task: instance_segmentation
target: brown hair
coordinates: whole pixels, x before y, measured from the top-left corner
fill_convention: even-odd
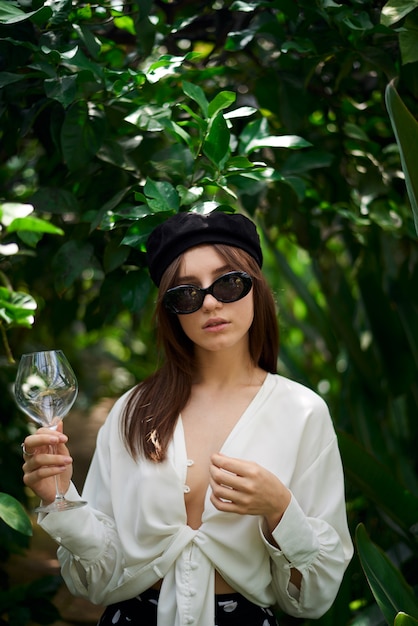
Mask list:
[[[153,374],[135,387],[130,395],[124,410],[122,420],[122,431],[125,444],[133,458],[137,458],[141,454],[153,461],[163,461],[179,415],[189,400],[195,367],[193,342],[188,338],[182,329],[177,316],[166,309],[163,304],[162,299],[166,290],[176,285],[182,255],[166,269],[161,281],[156,307],[155,316],[157,323],[157,338],[165,357],[162,366]],[[221,244],[213,244],[214,249],[232,268],[246,271],[253,279],[254,318],[249,331],[249,346],[250,356],[254,364],[271,373],[276,373],[279,344],[279,337],[275,306],[272,294],[258,265],[253,257],[241,249]]]

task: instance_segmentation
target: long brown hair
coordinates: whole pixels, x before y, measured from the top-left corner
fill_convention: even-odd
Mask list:
[[[189,400],[194,373],[196,372],[193,343],[186,335],[182,329],[177,316],[166,309],[163,304],[162,299],[166,290],[176,285],[182,256],[180,256],[166,269],[160,284],[155,314],[157,329],[157,338],[164,355],[164,362],[156,372],[135,387],[128,399],[122,416],[122,432],[126,447],[134,459],[141,454],[153,461],[163,461],[179,415]],[[255,259],[244,250],[221,244],[213,244],[214,250],[234,269],[246,271],[253,279],[254,318],[249,331],[249,346],[250,356],[254,364],[271,373],[276,373],[279,344],[279,334],[275,306],[271,291]]]

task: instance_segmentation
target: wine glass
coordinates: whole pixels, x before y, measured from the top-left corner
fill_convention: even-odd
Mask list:
[[[15,398],[20,409],[41,426],[54,430],[71,408],[76,398],[78,391],[77,379],[67,359],[61,350],[53,350],[30,353],[22,355],[19,365],[14,388]],[[56,492],[55,501],[47,506],[39,505],[34,512],[50,512],[63,511],[83,506],[87,503],[83,501],[68,501],[60,491],[58,476],[55,476]],[[51,454],[56,454],[57,445],[50,445]]]

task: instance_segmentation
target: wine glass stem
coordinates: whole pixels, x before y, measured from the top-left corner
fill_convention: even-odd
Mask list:
[[[60,483],[59,475],[55,475],[55,490],[56,492],[55,497],[55,501],[61,501],[65,499],[64,495],[61,490]],[[50,450],[53,455],[57,454],[57,445],[50,445]]]

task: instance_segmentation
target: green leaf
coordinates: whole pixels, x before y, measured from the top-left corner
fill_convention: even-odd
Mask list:
[[[254,114],[257,110],[256,108],[249,106],[244,106],[235,109],[231,111],[224,113],[224,115],[225,119],[229,119],[240,118],[248,117]]]
[[[47,7],[42,7],[35,11],[27,12],[27,13],[18,8],[15,4],[11,3],[10,0],[0,0],[0,24],[13,24],[24,21],[42,13],[45,13],[45,19],[52,14],[52,10]]]
[[[418,620],[407,614],[403,612],[399,612],[396,617],[394,622],[394,626],[418,626]]]
[[[17,74],[9,72],[0,72],[0,88],[2,88],[8,85],[18,82],[18,81],[27,80],[28,76],[28,74]]]
[[[280,136],[269,136],[253,140],[253,141],[248,144],[246,152],[248,154],[256,150],[267,147],[296,149],[308,147],[312,145],[311,143],[296,135],[284,135]]]
[[[222,91],[216,95],[214,99],[209,103],[208,110],[208,117],[211,118],[215,117],[220,111],[231,106],[235,102],[236,98],[236,93],[229,91]]]
[[[70,240],[65,243],[58,251],[52,261],[52,266],[56,276],[55,281],[56,288],[59,294],[65,291],[82,275],[84,270],[96,265],[93,246],[89,243],[77,240]]]
[[[227,170],[231,172],[247,170],[250,171],[261,166],[263,169],[265,166],[265,164],[255,163],[251,161],[246,157],[242,156],[236,156],[230,158],[226,164]]]
[[[399,612],[405,612],[413,617],[418,619],[418,600],[400,572],[389,559],[384,552],[369,539],[363,524],[359,524],[356,530],[356,542],[361,564],[373,594],[388,624],[392,624]]]
[[[150,208],[146,203],[142,205],[122,205],[117,208],[117,210],[107,210],[102,219],[99,226],[101,230],[112,230],[118,226],[126,226],[126,221],[136,221],[153,214]]]
[[[128,148],[126,148],[122,139],[117,139],[113,140],[104,140],[97,153],[97,158],[107,163],[109,163],[126,171],[134,171],[137,169],[135,163],[130,159],[129,152],[131,148],[128,143]]]
[[[185,142],[189,148],[193,153],[193,141],[191,136],[178,124],[172,120],[168,118],[160,118],[159,121],[161,127],[166,129],[174,138]]]
[[[215,201],[206,201],[195,204],[192,208],[190,212],[197,213],[202,215],[206,215],[216,210],[220,209],[219,203]],[[234,212],[232,209],[228,212]],[[229,211],[224,211],[227,212]]]
[[[395,81],[391,81],[387,86],[385,95],[386,103],[393,129],[400,152],[401,161],[405,179],[408,196],[411,204],[414,217],[416,231],[418,232],[418,178],[417,174],[418,152],[418,123],[414,117],[407,108],[400,97],[395,87]]]
[[[101,118],[89,116],[88,107],[86,101],[80,101],[71,105],[69,109],[67,110],[61,131],[61,143],[64,159],[70,171],[74,171],[79,170],[87,165],[98,151],[103,141],[105,128],[104,123]]]
[[[133,19],[129,16],[123,16],[121,17],[115,17],[113,21],[116,27],[122,30],[124,30],[135,36],[136,35],[135,26]]]
[[[155,83],[168,76],[178,73],[186,57],[182,56],[175,56],[167,54],[160,57],[158,61],[152,63],[149,67],[146,73],[147,78],[150,83]]]
[[[381,14],[381,22],[383,25],[388,27],[396,23],[411,12],[417,8],[417,4],[415,0],[391,0],[386,3],[382,9]]]
[[[57,101],[66,109],[75,100],[77,93],[77,75],[72,76],[65,76],[45,79],[44,84],[45,92],[48,97]]]
[[[32,535],[32,527],[30,519],[20,503],[14,498],[8,494],[0,493],[0,518],[13,529],[25,535],[30,536]]]
[[[53,224],[49,222],[33,216],[22,218],[16,218],[9,224],[8,228],[8,232],[26,231],[30,232],[39,233],[46,233],[59,235],[63,235],[64,231]]]
[[[94,230],[101,224],[104,217],[107,213],[112,211],[116,207],[117,207],[125,196],[130,190],[129,186],[128,188],[122,188],[103,205],[96,213],[94,218],[91,223],[90,232]]]
[[[202,112],[207,119],[209,116],[208,112],[209,104],[205,94],[202,88],[197,85],[191,83],[184,80],[182,86],[183,91],[187,96],[195,101],[199,106]]]
[[[106,247],[104,252],[103,259],[103,263],[105,272],[108,273],[119,267],[125,262],[129,255],[130,251],[129,247],[120,245],[120,243],[112,240]]]
[[[79,213],[79,206],[76,196],[71,192],[63,188],[55,187],[42,186],[31,196],[31,200],[35,208],[38,213],[48,213],[60,215],[75,213]]]
[[[99,39],[95,36],[90,28],[83,24],[77,24],[73,23],[73,27],[88,50],[90,54],[93,58],[97,58],[101,48],[101,43]],[[86,9],[90,14],[86,16],[87,18],[91,17],[91,6],[86,7]]]
[[[418,47],[417,43],[418,39],[418,24],[411,18],[406,19],[404,26],[399,34],[399,41],[402,59],[402,64],[405,65],[409,63],[414,63],[418,61]]]
[[[146,217],[136,222],[130,226],[121,242],[121,245],[133,247],[140,250],[154,228],[166,218],[170,217],[173,213],[172,211],[165,213],[164,212],[158,213],[151,213]]]
[[[165,182],[156,182],[148,178],[144,187],[144,192],[147,198],[147,203],[154,212],[179,211],[179,196],[175,189],[171,183]]]
[[[11,291],[4,287],[0,286],[0,317],[8,326],[14,326],[31,327],[34,321],[33,313],[37,307],[37,303],[30,295],[23,292],[19,292]]]
[[[204,188],[200,186],[195,186],[187,188],[182,185],[178,185],[176,188],[180,198],[180,203],[182,206],[186,205],[190,205],[196,202],[203,194]]]
[[[218,113],[211,124],[203,146],[203,153],[216,165],[218,169],[222,168],[229,155],[229,151],[230,133],[222,113]]]
[[[151,284],[145,271],[131,271],[121,280],[121,297],[123,304],[129,312],[138,312],[145,306],[150,289]]]
[[[275,136],[269,134],[267,119],[263,118],[260,120],[256,120],[249,123],[240,135],[240,147],[239,151],[241,155],[245,154],[249,154],[254,151],[266,147],[289,148],[296,149],[311,146],[312,144],[300,137],[292,135],[283,135]]]
[[[418,520],[418,498],[398,483],[392,472],[380,463],[357,442],[344,432],[338,431],[338,437],[339,445],[347,477],[360,488],[361,492],[369,498],[401,528],[408,532],[414,532],[414,527]]]

